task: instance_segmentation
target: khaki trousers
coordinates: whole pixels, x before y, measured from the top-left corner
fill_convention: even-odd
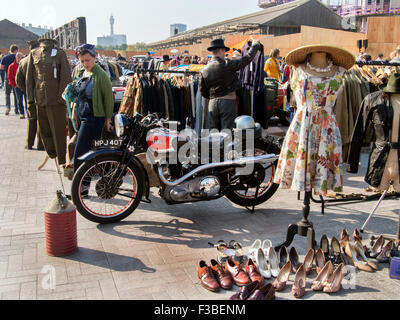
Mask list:
[[[57,158],[59,165],[66,164],[66,145],[67,135],[66,106],[59,104],[55,105],[47,106],[37,106],[37,113],[39,128],[43,143],[46,151],[49,157],[53,159]]]

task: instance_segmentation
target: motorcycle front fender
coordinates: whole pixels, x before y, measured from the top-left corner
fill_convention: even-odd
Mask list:
[[[123,150],[113,149],[101,149],[99,150],[93,150],[80,157],[79,160],[84,161],[84,162],[92,160],[98,157],[108,155],[112,155],[123,156]],[[138,157],[132,157],[131,159],[138,167],[142,169],[141,172],[144,176],[144,196],[147,201],[149,201],[150,191],[150,184],[148,175],[142,163],[136,158]]]
[[[123,155],[123,151],[122,150],[112,149],[100,149],[98,150],[92,150],[87,153],[78,159],[82,161],[89,161],[100,156],[106,155],[109,154],[118,155],[122,156]]]

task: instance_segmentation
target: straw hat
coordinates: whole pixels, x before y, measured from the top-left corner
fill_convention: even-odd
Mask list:
[[[334,64],[341,66],[348,70],[355,64],[356,60],[355,56],[350,52],[344,49],[337,47],[325,45],[310,45],[306,46],[300,47],[292,51],[287,55],[286,60],[286,64],[292,65],[301,64],[305,62],[308,55],[315,52],[325,52],[331,55]]]

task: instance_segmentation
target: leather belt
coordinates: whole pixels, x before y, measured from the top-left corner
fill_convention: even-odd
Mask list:
[[[390,142],[391,149],[393,149],[400,150],[400,143],[398,142],[392,142],[391,144]]]

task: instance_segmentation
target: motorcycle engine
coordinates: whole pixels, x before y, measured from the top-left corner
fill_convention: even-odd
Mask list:
[[[192,180],[187,181],[175,187],[170,187],[168,186],[165,188],[163,193],[165,201],[170,204],[182,203],[193,202],[210,199],[218,197],[221,187],[220,181],[217,177],[210,176],[206,177],[199,177]]]

